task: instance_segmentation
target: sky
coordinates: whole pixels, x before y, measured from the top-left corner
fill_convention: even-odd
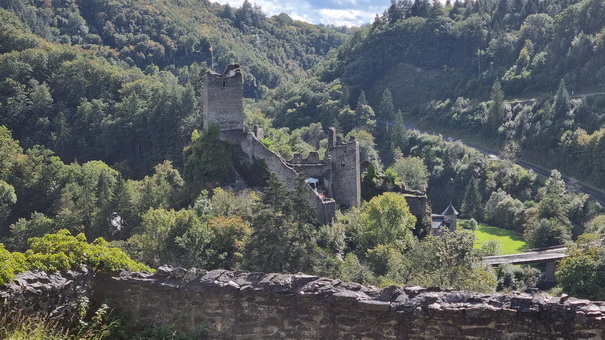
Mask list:
[[[271,16],[282,13],[286,13],[294,19],[308,22],[316,24],[330,24],[338,26],[358,26],[372,22],[377,14],[382,14],[386,8],[390,5],[390,0],[250,0],[251,3],[258,5],[262,8],[264,15]],[[240,7],[244,0],[213,0],[223,4],[229,3],[232,7]]]

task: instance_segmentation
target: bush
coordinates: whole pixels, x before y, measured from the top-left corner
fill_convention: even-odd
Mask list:
[[[546,219],[544,218],[539,220],[528,223],[524,236],[528,244],[532,247],[541,248],[565,244],[566,242],[571,240],[571,226],[566,223],[566,222],[556,218],[552,218]]]
[[[184,177],[187,181],[202,184],[212,182],[230,182],[229,171],[232,166],[232,149],[229,143],[220,140],[220,129],[214,124],[209,127],[208,131],[201,135],[200,137],[194,136],[191,145],[187,146],[183,151],[184,167]]]
[[[66,270],[81,265],[86,265],[98,270],[104,270],[115,271],[121,269],[126,269],[136,271],[153,271],[153,269],[132,260],[128,255],[118,248],[110,248],[105,239],[99,238],[89,244],[83,233],[73,237],[69,231],[63,229],[55,234],[47,234],[41,237],[34,237],[29,239],[30,249],[24,254],[16,252],[12,253],[5,249],[4,245],[0,243],[0,286],[12,281],[17,273],[32,269],[48,271]]]
[[[0,244],[0,285],[3,285],[11,281],[15,276],[18,273],[26,270],[25,261],[25,256],[21,253],[11,253],[5,249],[4,244]]]
[[[471,218],[468,222],[468,223],[464,225],[464,228],[469,230],[474,231],[476,230],[478,226],[478,222],[473,218]]]
[[[563,258],[557,266],[556,277],[557,281],[564,292],[575,297],[596,300],[605,300],[605,250],[599,235],[591,234],[583,234],[578,239],[576,243],[570,243],[567,251],[568,257]]]
[[[502,255],[502,244],[500,241],[494,240],[488,240],[481,245],[481,254],[484,256]]]
[[[38,269],[47,271],[66,270],[74,267],[78,265],[86,265],[94,268],[98,270],[108,270],[113,271],[121,269],[126,269],[136,271],[153,271],[152,269],[140,263],[135,262],[125,253],[121,249],[115,248],[110,248],[106,240],[98,238],[90,244],[86,242],[86,236],[81,233],[74,237],[69,231],[63,229],[55,234],[47,234],[42,237],[34,237],[29,240],[30,248],[25,254],[27,261],[28,269]]]

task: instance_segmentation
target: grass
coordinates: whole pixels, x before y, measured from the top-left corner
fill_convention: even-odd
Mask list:
[[[10,340],[65,340],[69,339],[68,332],[55,322],[39,318],[30,318],[17,312],[10,315],[3,315],[0,319],[0,338]]]
[[[57,321],[44,316],[30,315],[24,314],[18,311],[14,311],[0,315],[0,340],[103,340],[107,339],[168,340],[197,340],[209,338],[206,324],[199,325],[190,333],[177,332],[169,326],[149,326],[142,332],[138,333],[129,328],[124,321],[110,314],[109,307],[103,304],[94,314],[91,318],[87,318],[86,323],[81,320],[79,324],[69,328]]]
[[[502,255],[519,253],[528,248],[527,245],[522,236],[515,232],[509,230],[487,225],[478,224],[477,228],[475,231],[476,240],[474,246],[476,248],[480,248],[483,243],[489,240],[498,240],[502,245]],[[463,225],[465,221],[461,221],[461,225]]]

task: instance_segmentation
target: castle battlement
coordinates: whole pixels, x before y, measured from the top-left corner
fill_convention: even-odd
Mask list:
[[[301,153],[295,153],[292,159],[287,163],[294,164],[319,164],[323,163],[318,152],[314,151],[310,152],[307,158],[303,158]]]

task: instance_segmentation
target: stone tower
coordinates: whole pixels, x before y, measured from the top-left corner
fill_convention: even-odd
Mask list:
[[[343,208],[360,207],[361,203],[361,179],[360,162],[359,143],[352,137],[348,143],[344,143],[337,137],[335,128],[329,128],[327,157],[331,163],[332,174],[331,182],[332,196]]]
[[[243,130],[243,123],[244,119],[243,110],[243,77],[238,64],[232,64],[228,66],[223,74],[212,72],[208,72],[203,78],[203,128],[206,132],[210,124],[216,124],[221,131]]]
[[[447,223],[450,231],[455,231],[457,226],[457,215],[460,215],[459,214],[456,210],[451,203],[450,203],[448,207],[446,209],[442,214],[444,218],[444,222]]]

